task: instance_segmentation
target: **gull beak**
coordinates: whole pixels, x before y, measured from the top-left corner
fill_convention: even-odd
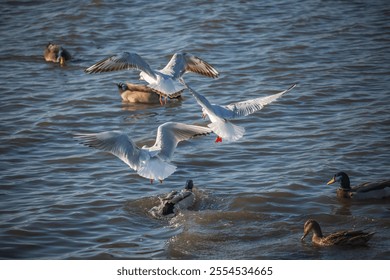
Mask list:
[[[327,185],[328,185],[332,184],[336,182],[335,177],[333,177],[328,183],[327,181]]]

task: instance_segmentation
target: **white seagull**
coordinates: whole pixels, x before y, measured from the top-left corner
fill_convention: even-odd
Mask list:
[[[179,142],[198,136],[210,134],[212,132],[209,128],[200,126],[174,122],[168,122],[158,126],[156,141],[154,145],[150,147],[144,146],[140,148],[130,139],[128,135],[118,131],[112,131],[89,134],[84,134],[74,135],[85,145],[108,152],[116,156],[128,165],[132,169],[136,171],[142,177],[150,179],[152,184],[155,179],[161,182],[176,171],[176,166],[169,163]]]
[[[148,83],[148,87],[155,91],[161,95],[167,97],[174,98],[180,95],[185,88],[185,86],[181,83],[183,74],[190,72],[196,73],[213,78],[217,78],[219,74],[215,68],[205,61],[195,56],[188,53],[175,53],[167,65],[163,69],[157,70],[153,70],[147,62],[140,56],[136,53],[124,52],[123,53],[111,56],[100,61],[84,70],[87,73],[97,73],[123,70],[136,69],[140,71],[140,80],[144,80]]]
[[[208,126],[218,136],[215,142],[222,142],[222,138],[231,141],[236,141],[243,137],[245,130],[244,128],[233,124],[228,120],[232,120],[252,114],[262,109],[266,105],[274,101],[295,87],[296,83],[285,91],[264,97],[262,97],[230,104],[226,106],[223,106],[212,104],[202,95],[198,93],[187,85],[185,84],[200,106],[202,107],[203,117],[208,116],[211,122]]]

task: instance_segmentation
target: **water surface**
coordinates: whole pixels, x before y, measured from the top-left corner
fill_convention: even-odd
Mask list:
[[[144,3],[140,1],[72,1],[62,3],[42,1],[10,1],[1,3],[0,88],[0,183],[0,258],[5,259],[390,259],[390,201],[342,202],[335,197],[335,188],[325,185],[337,170],[344,170],[350,175],[352,184],[389,177],[390,135],[390,35],[389,8],[385,1],[280,1],[267,3],[231,1],[227,3],[204,1]],[[86,75],[82,70],[109,55],[124,51],[137,52],[155,68],[163,67],[175,52],[190,52],[208,61],[220,71],[220,78],[215,80],[191,74],[185,76],[186,82],[215,103],[223,104],[263,96],[287,89],[293,83],[300,83],[293,91],[254,115],[234,123],[246,128],[245,137],[236,143],[214,143],[215,135],[180,144],[173,159],[179,170],[161,184],[150,184],[113,156],[83,146],[73,139],[73,134],[124,129],[140,144],[153,142],[158,125],[170,120],[205,125],[200,108],[187,91],[182,101],[159,105],[138,105],[122,103],[114,82],[138,82],[138,71]],[[377,232],[368,247],[347,249],[313,247],[309,240],[300,243],[304,223],[309,217],[318,220],[326,233],[342,229],[363,229]],[[184,186],[186,179],[194,179],[198,200],[192,211],[185,211],[170,221],[153,219],[147,211],[158,202],[156,196]],[[49,41],[61,44],[75,57],[65,68],[43,60],[43,49]]]

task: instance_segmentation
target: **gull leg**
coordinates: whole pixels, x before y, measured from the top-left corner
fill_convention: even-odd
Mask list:
[[[219,136],[218,135],[215,141],[215,143],[222,142],[222,138]]]
[[[160,104],[161,105],[163,106],[164,104],[162,99],[162,95],[160,94],[159,98]]]

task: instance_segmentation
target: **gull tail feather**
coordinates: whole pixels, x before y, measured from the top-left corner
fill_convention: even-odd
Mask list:
[[[137,170],[137,172],[140,176],[153,180],[158,180],[162,181],[166,178],[168,177],[175,172],[177,167],[158,158],[153,158],[148,161],[147,162],[144,166]]]
[[[151,83],[147,86],[156,92],[164,96],[167,96],[173,98],[178,96],[176,95],[180,95],[185,88],[186,87],[182,84],[178,82],[173,80],[168,79],[166,80],[160,80],[154,83]]]
[[[216,121],[218,122],[213,122],[208,125],[209,128],[216,134],[223,139],[229,141],[236,141],[243,137],[243,136],[245,132],[245,128],[235,125],[230,122],[226,121]]]

